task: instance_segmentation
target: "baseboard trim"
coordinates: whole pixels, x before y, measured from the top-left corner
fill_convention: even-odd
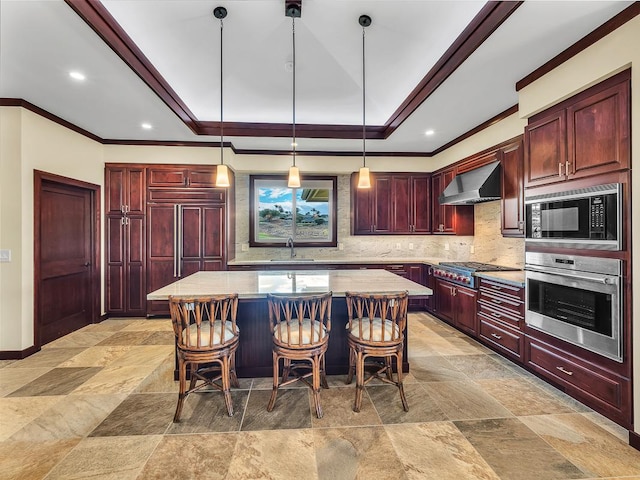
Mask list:
[[[633,431],[629,431],[629,445],[636,449],[640,451],[640,434]]]
[[[35,345],[23,350],[10,350],[0,351],[0,360],[18,360],[23,359],[35,353],[41,349]]]

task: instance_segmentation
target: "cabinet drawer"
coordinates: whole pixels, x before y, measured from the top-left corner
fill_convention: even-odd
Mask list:
[[[508,284],[490,280],[484,278],[480,278],[479,286],[479,290],[491,294],[498,294],[514,301],[524,301],[524,288]]]
[[[497,308],[492,305],[482,302],[478,302],[478,312],[482,314],[487,318],[507,324],[515,329],[522,331],[523,329],[523,316],[513,314],[513,312]]]
[[[487,293],[484,289],[479,292],[479,302],[491,307],[496,311],[506,313],[518,317],[524,317],[524,303],[520,301],[515,301],[509,298],[491,293]]]
[[[482,314],[479,314],[480,326],[480,337],[484,340],[522,361],[523,357],[524,338],[524,334],[516,332],[494,322]]]
[[[568,359],[566,355],[551,350],[548,346],[535,343],[528,340],[528,365],[558,383],[578,389],[581,396],[598,400],[618,409],[622,408],[623,398],[622,392],[624,380],[614,375],[603,372],[594,365],[588,367],[580,365]]]

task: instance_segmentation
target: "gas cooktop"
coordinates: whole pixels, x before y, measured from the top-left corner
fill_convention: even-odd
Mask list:
[[[475,288],[476,280],[474,273],[479,272],[504,271],[510,271],[519,270],[518,268],[477,262],[440,262],[438,266],[434,267],[433,274],[436,277],[445,279],[448,281],[473,288]]]

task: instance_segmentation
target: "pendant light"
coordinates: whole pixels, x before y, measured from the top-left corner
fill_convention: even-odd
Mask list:
[[[362,112],[363,124],[362,128],[363,134],[363,165],[359,170],[358,184],[357,187],[363,189],[371,187],[370,174],[369,169],[366,165],[366,115],[365,103],[366,105],[365,96],[366,89],[365,80],[365,28],[372,24],[371,16],[366,15],[361,15],[359,18],[359,23],[362,27]]]
[[[292,104],[293,108],[292,123],[292,149],[293,161],[292,165],[289,169],[287,186],[290,188],[300,188],[301,185],[299,169],[296,165],[296,108],[296,61],[295,38],[295,17],[301,17],[301,10],[299,5],[295,3],[291,3],[286,6],[285,14],[292,18],[292,95],[293,99]]]
[[[227,16],[227,12],[226,8],[219,6],[214,9],[213,12],[214,16],[220,20],[220,163],[216,169],[216,187],[230,187],[230,182],[228,168],[224,163],[224,134],[223,111],[223,19]]]

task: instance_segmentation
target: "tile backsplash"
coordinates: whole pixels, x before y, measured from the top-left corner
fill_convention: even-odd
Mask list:
[[[458,261],[475,261],[521,267],[524,265],[524,239],[504,238],[500,232],[500,200],[475,205],[475,236],[402,235],[354,236],[350,235],[350,175],[338,175],[338,242],[344,249],[334,248],[296,247],[297,256],[301,258],[329,259],[370,259],[374,258],[407,259],[439,258],[443,260]],[[244,252],[241,247],[249,243],[249,173],[237,172],[235,176],[236,180],[236,261],[283,259],[289,258],[289,248],[253,247]]]

